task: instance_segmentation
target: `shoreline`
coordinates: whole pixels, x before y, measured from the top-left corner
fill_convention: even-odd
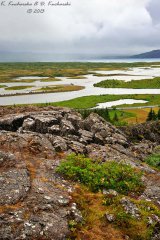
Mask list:
[[[32,95],[43,94],[47,93],[45,94],[50,93],[58,93],[62,92],[60,93],[69,92],[79,91],[85,89],[85,87],[83,87],[79,86],[79,89],[72,90],[60,91],[45,91],[35,92],[23,93],[9,94],[0,95],[0,98],[5,97],[21,96],[28,95]]]

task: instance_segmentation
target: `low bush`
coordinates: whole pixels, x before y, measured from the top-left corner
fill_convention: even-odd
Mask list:
[[[114,161],[109,161],[103,164],[98,163],[100,162],[95,162],[91,159],[85,157],[81,155],[76,156],[75,154],[70,154],[66,160],[61,162],[60,166],[58,167],[57,171],[62,174],[66,177],[72,180],[77,181],[89,187],[92,191],[96,192],[103,189],[113,189],[121,193],[126,194],[130,192],[137,192],[135,193],[141,192],[143,188],[143,184],[141,180],[142,173],[133,168],[129,165],[122,163],[118,163]]]

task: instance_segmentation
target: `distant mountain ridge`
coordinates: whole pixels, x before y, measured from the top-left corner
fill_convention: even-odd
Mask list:
[[[160,58],[160,50],[154,50],[149,52],[148,52],[136,55],[131,56],[131,58]]]

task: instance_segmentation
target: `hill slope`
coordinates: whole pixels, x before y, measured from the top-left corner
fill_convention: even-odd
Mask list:
[[[136,55],[130,57],[133,58],[160,58],[160,50],[155,50],[148,52]]]

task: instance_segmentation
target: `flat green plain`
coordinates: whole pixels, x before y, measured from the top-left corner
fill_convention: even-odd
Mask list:
[[[148,101],[145,103],[137,103],[129,105],[130,104],[124,104],[116,107],[130,107],[151,106],[160,105],[160,95],[148,94],[134,94],[132,95],[112,95],[88,96],[76,98],[71,100],[54,103],[52,103],[52,105],[57,106],[61,106],[79,109],[84,109],[96,107],[96,106],[98,103],[102,103],[124,99],[128,99],[141,100]]]

